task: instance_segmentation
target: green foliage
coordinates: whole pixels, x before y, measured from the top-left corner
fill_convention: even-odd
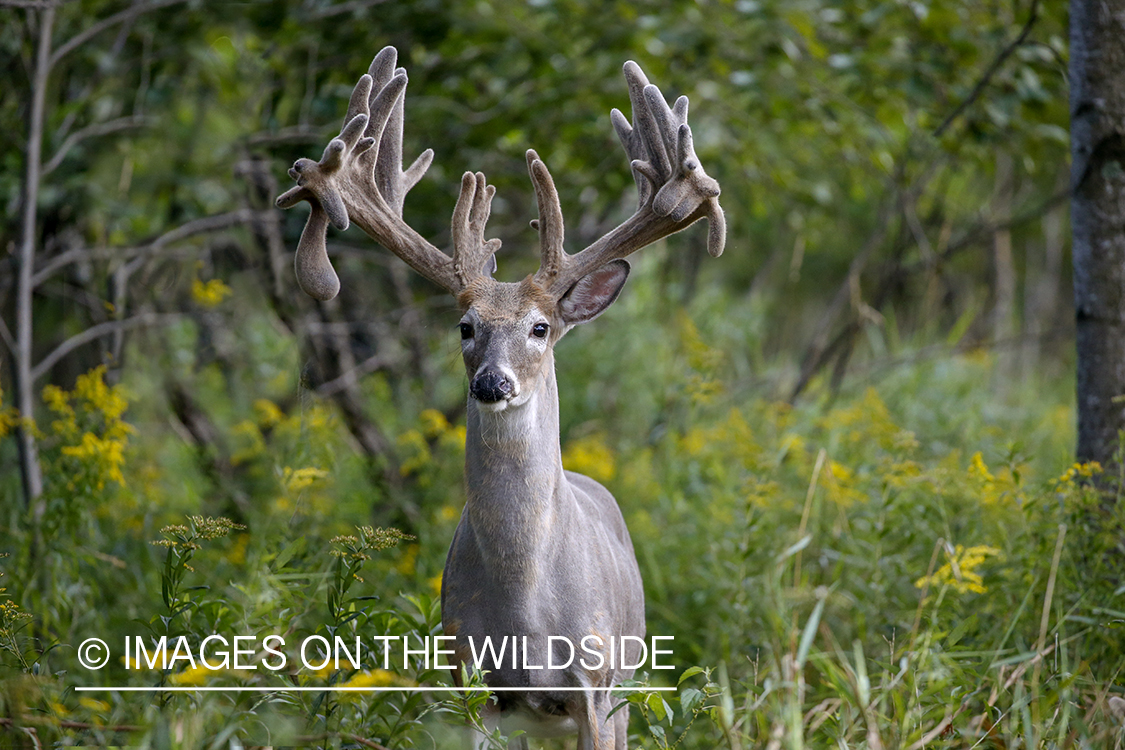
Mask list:
[[[830,405],[789,406],[740,399],[704,323],[682,317],[675,345],[687,366],[684,382],[713,384],[669,397],[669,420],[644,443],[590,418],[565,444],[571,461],[615,467],[607,483],[621,500],[647,584],[648,633],[674,636],[674,662],[716,665],[681,670],[676,694],[643,691],[654,677],[641,676],[627,697],[639,742],[651,747],[745,747],[778,739],[786,745],[908,746],[940,737],[1062,747],[1071,736],[1093,747],[1119,736],[1104,706],[1124,663],[1114,623],[1121,618],[1120,509],[1109,516],[1089,481],[1099,469],[1032,455],[1063,456],[1070,435],[1056,433],[1058,406],[1045,401],[965,421],[981,394],[961,382],[985,382],[993,361],[980,355],[921,365]],[[284,686],[360,688],[447,684],[448,674],[419,664],[384,664],[379,652],[317,671],[269,668],[277,659],[259,645],[250,660],[257,668],[209,668],[180,661],[158,670],[118,659],[96,673],[76,666],[71,648],[93,634],[117,647],[125,634],[144,639],[148,656],[164,635],[169,653],[181,635],[196,649],[208,635],[284,636],[287,645],[315,635],[349,644],[373,634],[407,638],[421,651],[424,637],[441,633],[434,582],[455,519],[446,517],[450,499],[423,481],[403,490],[443,530],[418,538],[364,524],[341,536],[317,508],[347,509],[344,464],[359,459],[340,457],[332,472],[279,471],[263,493],[325,491],[324,504],[255,502],[246,526],[202,515],[162,527],[161,556],[144,539],[148,519],[131,532],[114,506],[126,490],[108,483],[96,499],[84,549],[111,549],[100,558],[81,552],[78,567],[53,566],[52,596],[31,596],[37,577],[16,567],[12,599],[5,602],[4,658],[27,677],[6,682],[5,706],[46,737],[108,739],[126,732],[130,742],[155,744],[173,721],[189,747],[237,735],[242,743],[359,737],[406,747],[430,735],[453,743],[454,725],[478,725],[484,693],[282,693]],[[455,476],[462,458],[457,427],[429,412],[414,428],[430,452],[412,475]],[[258,695],[164,692],[156,705],[115,692],[76,697],[66,687],[67,685],[276,686],[280,692]],[[68,606],[87,612],[82,622],[67,624],[63,592],[97,568]],[[141,465],[152,453],[129,448],[124,479],[161,470]],[[160,518],[160,505],[146,504],[145,518]],[[75,544],[61,530],[57,544]]]
[[[371,649],[358,662],[307,669],[287,650],[284,670],[262,645],[275,634],[291,645],[390,635],[418,648],[440,630],[441,567],[463,504],[464,387],[449,301],[400,276],[355,233],[330,237],[345,292],[329,307],[302,303],[288,271],[304,215],[257,214],[204,231],[191,221],[268,206],[294,158],[317,155],[338,127],[348,93],[378,47],[395,43],[411,76],[405,150],[436,149],[435,165],[404,207],[410,223],[442,245],[460,172],[481,169],[498,188],[490,231],[505,241],[499,277],[515,280],[531,269],[534,205],[522,152],[536,147],[557,176],[572,252],[615,225],[634,200],[629,172],[605,117],[610,107],[627,107],[619,66],[633,58],[671,95],[690,95],[697,152],[722,185],[732,239],[721,261],[702,260],[694,231],[634,258],[628,290],[596,324],[573,331],[557,348],[565,464],[608,485],[622,504],[646,582],[648,633],[673,636],[678,678],[642,674],[627,696],[635,744],[645,747],[1122,747],[1125,737],[1106,706],[1122,695],[1122,478],[1073,464],[1072,394],[1066,359],[1046,351],[1020,374],[984,348],[995,296],[989,252],[996,221],[1000,153],[1011,157],[1013,262],[1029,335],[1063,317],[1055,307],[1032,314],[1041,289],[1066,287],[1065,246],[1039,218],[1067,171],[1065,5],[952,2],[615,2],[331,3],[228,5],[192,1],[128,15],[56,61],[47,89],[37,271],[72,257],[41,280],[33,298],[36,357],[74,336],[148,310],[167,316],[158,329],[90,340],[45,372],[39,412],[22,416],[0,402],[0,569],[0,716],[0,744],[33,731],[39,744],[196,748],[265,745],[444,747],[480,719],[486,693],[286,692],[288,688],[447,686],[449,673],[421,663],[389,666]],[[12,83],[0,88],[0,172],[0,246],[17,245],[25,131],[40,7],[0,7],[0,57]],[[855,322],[850,376],[837,383],[813,379],[805,402],[783,403],[808,340],[819,336],[844,275],[862,258],[838,316]],[[121,652],[126,637],[172,656],[181,637],[194,653],[212,636],[253,638],[252,667],[148,666]],[[20,503],[14,427],[37,424],[46,491],[38,509]],[[54,49],[128,4],[87,0],[57,7]],[[114,658],[96,672],[78,665],[75,649],[90,636],[106,639]],[[1030,33],[972,98],[983,76],[1035,7]],[[315,392],[342,373],[356,382],[345,398]],[[74,692],[74,686],[160,688],[158,693]],[[254,694],[191,692],[203,686],[271,688]],[[11,262],[0,267],[0,293],[15,285]]]

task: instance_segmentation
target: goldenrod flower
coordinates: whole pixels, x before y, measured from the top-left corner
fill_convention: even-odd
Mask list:
[[[616,474],[616,466],[614,452],[607,446],[603,434],[593,434],[570,442],[562,455],[563,466],[568,470],[584,474],[597,481],[604,482],[612,480]]]
[[[204,307],[210,308],[221,304],[226,297],[232,293],[231,288],[217,278],[204,282],[197,278],[192,281],[191,294],[196,303]]]
[[[210,674],[215,671],[202,666],[193,666],[182,672],[174,674],[169,677],[169,681],[172,685],[179,686],[200,686],[206,683]]]
[[[382,669],[376,669],[369,671],[361,671],[345,682],[336,686],[342,688],[377,688],[389,686],[401,681],[399,677],[392,672]],[[349,692],[341,692],[338,697],[341,702],[357,702],[363,700],[361,691],[356,690]]]
[[[959,593],[984,593],[986,589],[982,576],[974,570],[990,556],[1001,556],[1001,550],[985,545],[976,546],[966,549],[961,545],[957,545],[951,558],[931,576],[923,576],[914,583],[917,588],[947,585]]]
[[[311,486],[319,480],[329,476],[328,472],[314,467],[307,467],[295,470],[289,467],[285,467],[283,471],[282,483],[289,493],[294,493],[299,492]]]

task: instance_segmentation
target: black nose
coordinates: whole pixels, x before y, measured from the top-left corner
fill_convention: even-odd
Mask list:
[[[513,384],[509,379],[500,373],[493,371],[486,371],[473,378],[470,387],[470,394],[478,400],[487,403],[496,403],[510,396],[513,390]]]

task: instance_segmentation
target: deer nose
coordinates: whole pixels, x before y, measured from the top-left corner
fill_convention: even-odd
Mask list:
[[[470,394],[476,399],[485,403],[495,403],[510,397],[514,387],[512,381],[502,373],[490,370],[478,374],[472,381],[470,387]]]

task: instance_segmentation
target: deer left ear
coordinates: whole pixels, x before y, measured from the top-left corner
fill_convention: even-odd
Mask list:
[[[559,302],[558,310],[564,322],[569,326],[589,322],[597,317],[614,302],[624,285],[629,273],[630,265],[622,259],[616,259],[581,278],[569,289]]]

